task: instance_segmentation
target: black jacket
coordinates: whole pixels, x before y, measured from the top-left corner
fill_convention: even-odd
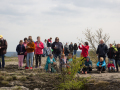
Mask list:
[[[74,50],[78,50],[78,46],[76,45],[74,45]]]
[[[54,55],[55,54],[61,54],[62,50],[63,50],[63,46],[61,42],[53,42],[52,47]],[[57,46],[57,49],[56,49],[53,47]]]
[[[116,54],[116,60],[120,60],[120,48],[118,48],[118,52]]]
[[[114,48],[109,48],[109,50],[107,54],[108,58],[113,59],[114,59],[115,53],[114,52]]]
[[[99,44],[97,50],[96,54],[100,55],[98,56],[101,57],[105,57],[108,52],[108,48],[107,45],[103,44]]]
[[[70,52],[73,52],[74,49],[73,44],[70,44],[69,47]]]
[[[17,45],[16,50],[18,54],[19,55],[24,55],[24,54],[26,51],[24,45],[19,45],[21,44]],[[20,53],[20,52],[24,52],[21,54]]]

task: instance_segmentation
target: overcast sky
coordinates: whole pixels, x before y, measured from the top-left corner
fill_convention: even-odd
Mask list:
[[[4,37],[8,42],[8,51],[15,51],[16,47],[19,42],[19,40],[23,39],[24,37],[28,37],[29,35],[33,36],[33,39],[36,40],[36,37],[39,36],[41,37],[41,41],[50,37],[52,37],[54,42],[54,38],[57,36],[59,37],[61,42],[78,42],[77,37],[82,38],[83,38],[84,41],[85,35],[81,32],[88,28],[92,30],[94,32],[100,28],[102,28],[104,33],[108,33],[111,37],[110,38],[110,42],[113,42],[115,39],[117,43],[120,43],[119,37],[120,35],[120,0],[0,0],[0,35],[3,35]]]

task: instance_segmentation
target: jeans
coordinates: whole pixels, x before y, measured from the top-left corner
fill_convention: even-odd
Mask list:
[[[116,68],[116,66],[115,59],[109,59],[109,63],[111,60]]]
[[[5,64],[4,55],[0,55],[1,60],[2,59],[0,62],[0,69],[1,67],[1,62],[2,60],[2,68],[4,68]]]
[[[109,71],[113,70],[114,72],[115,70],[115,68],[113,67],[109,67]]]
[[[92,71],[92,67],[88,67],[87,65],[87,67],[82,69],[82,71],[85,71],[83,72],[88,71],[86,72],[91,71]]]
[[[34,52],[30,52],[32,53],[27,53],[27,58],[26,63],[27,61],[27,67],[29,67],[29,58],[31,61],[31,67],[33,67],[33,60]]]
[[[74,55],[76,55],[77,51],[78,50],[74,50]]]

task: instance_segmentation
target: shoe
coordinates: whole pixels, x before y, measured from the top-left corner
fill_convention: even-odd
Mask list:
[[[27,67],[25,67],[25,69],[30,69]]]
[[[82,73],[83,74],[84,74],[83,70]]]
[[[87,71],[84,73],[87,74]]]
[[[33,69],[31,66],[30,69]]]
[[[38,68],[36,65],[35,68]]]
[[[38,67],[41,68],[41,66]]]
[[[99,73],[101,74],[101,70]]]

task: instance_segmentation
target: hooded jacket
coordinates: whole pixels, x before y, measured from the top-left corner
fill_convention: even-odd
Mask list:
[[[85,66],[87,66],[91,65],[92,68],[92,60],[91,62],[90,57],[86,57],[89,58],[89,61],[86,60],[85,62]]]
[[[54,58],[52,60],[54,61],[51,62],[50,56],[49,58],[48,56],[45,67],[44,68],[47,72],[48,68],[48,64],[53,64],[53,62],[56,62]]]
[[[42,54],[43,54],[43,50],[44,46],[42,42],[40,41],[39,45],[37,41],[35,43],[35,54],[39,55]],[[39,46],[40,47],[37,46],[38,44]]]
[[[61,54],[62,50],[63,50],[63,46],[61,42],[53,42],[52,47],[54,55],[55,54]],[[57,46],[57,48],[56,49],[53,47]]]
[[[82,50],[81,55],[83,57],[87,57],[88,55],[89,46],[88,45],[84,46],[83,44],[81,48],[79,45],[79,49]]]
[[[98,56],[101,57],[105,57],[108,52],[108,48],[106,44],[105,46],[104,42],[103,44],[99,44],[97,50],[96,54],[100,55]]]
[[[27,53],[29,53],[34,52],[35,48],[35,46],[34,42],[30,42],[32,43],[28,43],[27,46],[31,47],[30,48],[26,48]]]
[[[108,66],[109,69],[111,66],[115,68],[114,64],[112,63],[113,64],[109,63]]]
[[[101,63],[101,66],[106,68],[106,64],[105,60],[102,62],[98,61],[97,65],[98,67]]]

